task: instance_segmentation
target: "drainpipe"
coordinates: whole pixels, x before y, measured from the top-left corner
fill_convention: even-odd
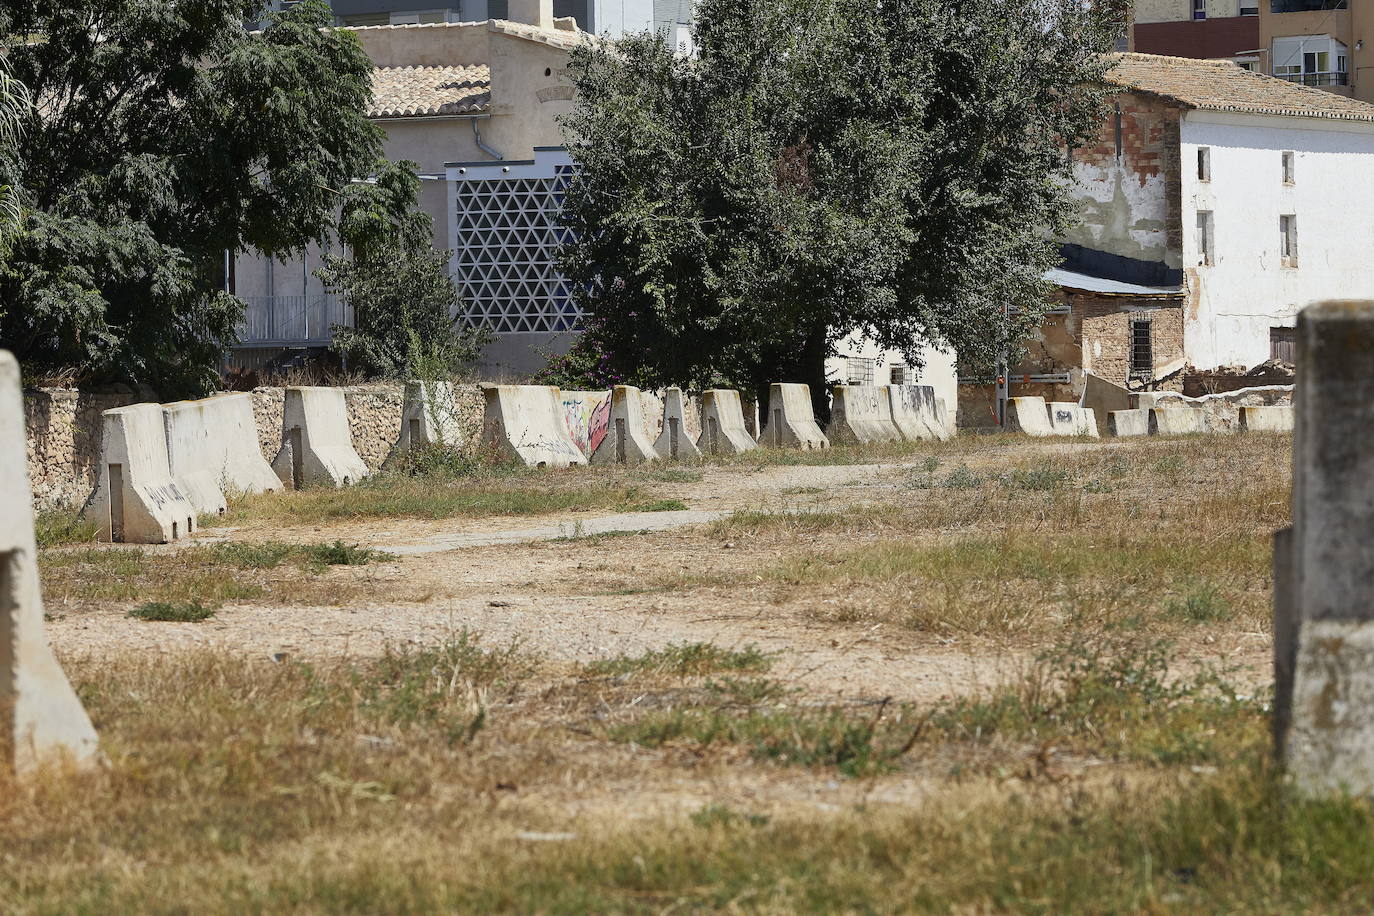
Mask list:
[[[472,127],[476,144],[480,150],[489,155],[498,161],[503,161],[504,157],[501,153],[485,143],[480,132],[479,121],[482,119],[476,118],[471,119]]]

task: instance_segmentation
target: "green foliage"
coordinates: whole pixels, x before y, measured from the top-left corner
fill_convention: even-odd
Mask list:
[[[433,250],[431,218],[417,208],[418,180],[414,163],[405,161],[386,166],[372,183],[352,185],[345,195],[339,229],[340,239],[348,246],[351,257],[329,256],[318,274],[325,284],[354,310],[354,328],[336,328],[332,348],[346,358],[350,366],[376,376],[444,380],[476,359],[492,335],[483,327],[469,326],[453,312],[460,299],[448,269],[450,252]]]
[[[13,350],[28,370],[79,365],[89,376],[148,382],[168,397],[211,389],[223,345],[233,339],[243,303],[224,291],[224,253],[252,249],[284,257],[326,237],[348,180],[371,172],[382,150],[380,131],[365,118],[372,66],[353,33],[325,28],[332,20],[323,0],[306,0],[272,16],[266,30],[252,35],[243,26],[263,5],[239,0],[74,0],[62,3],[22,0],[5,5],[0,35],[13,75],[40,104],[23,113],[16,149],[0,182],[21,187],[25,220],[0,268],[0,346]]]
[[[710,643],[671,644],[660,650],[651,649],[638,656],[621,656],[589,664],[585,669],[589,674],[603,676],[621,676],[646,673],[658,675],[697,676],[724,671],[740,671],[765,672],[772,666],[772,656],[751,644],[739,649],[726,649]]]
[[[654,35],[575,51],[570,69],[580,103],[564,124],[570,149],[581,170],[568,195],[563,221],[576,233],[560,261],[588,318],[587,332],[557,370],[567,378],[705,387],[721,382],[757,391],[780,378],[823,385],[824,361],[839,341],[857,330],[916,364],[926,342],[951,345],[969,370],[983,366],[1039,322],[1045,303],[1044,270],[1059,261],[1054,239],[1072,217],[1065,148],[1096,132],[1110,29],[1096,7],[1071,0],[884,0],[703,0],[696,13],[697,59],[678,56]]]
[[[181,603],[159,602],[148,602],[130,611],[127,616],[147,621],[172,622],[199,622],[214,616],[216,610],[204,606],[197,601]]]
[[[338,539],[331,544],[319,544],[309,545],[303,548],[303,553],[308,563],[314,566],[345,565],[351,566],[360,565],[367,565],[372,562],[383,562],[394,559],[394,555],[375,549],[346,544]]]
[[[35,533],[37,546],[41,548],[94,541],[98,526],[95,522],[84,520],[78,512],[66,510],[45,510],[35,513]]]

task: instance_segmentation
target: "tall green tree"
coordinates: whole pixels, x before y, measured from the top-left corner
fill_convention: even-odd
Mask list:
[[[589,329],[573,361],[645,383],[698,387],[721,382],[759,390],[776,380],[806,380],[823,397],[824,362],[841,339],[857,331],[916,363],[926,342],[953,347],[965,368],[982,369],[1041,319],[1047,293],[1041,274],[1056,262],[1055,236],[1071,216],[1066,149],[1088,137],[1100,119],[1101,77],[1114,24],[1077,0],[704,0],[697,11],[697,59],[676,55],[651,36],[575,51],[571,70],[580,102],[564,126],[581,173],[569,192],[563,218],[577,236],[563,253],[562,268],[575,281]]]
[[[485,327],[470,326],[461,319],[458,293],[448,268],[451,252],[434,250],[432,218],[417,207],[419,182],[413,162],[404,161],[385,166],[372,182],[352,185],[344,196],[338,234],[350,254],[328,256],[318,275],[354,312],[354,327],[335,328],[332,346],[350,365],[371,375],[444,380],[477,358],[490,337]]]
[[[13,166],[25,210],[23,225],[0,265],[0,345],[14,350],[27,367],[78,366],[94,377],[132,379],[155,384],[165,396],[208,389],[224,344],[232,340],[243,303],[223,290],[224,253],[250,249],[284,257],[328,236],[348,180],[373,173],[381,152],[381,134],[365,117],[372,67],[354,34],[324,28],[332,21],[323,0],[308,0],[272,17],[264,31],[251,35],[244,26],[261,12],[260,0],[0,0],[0,43],[7,47],[12,76],[27,86],[35,105],[21,116]]]

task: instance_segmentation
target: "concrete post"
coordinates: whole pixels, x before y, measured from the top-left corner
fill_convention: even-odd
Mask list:
[[[1374,302],[1326,302],[1309,307],[1298,316],[1292,532],[1280,532],[1275,542],[1275,735],[1297,789],[1307,794],[1348,793],[1374,795],[1374,550],[1370,546],[1374,531],[1374,372]]]
[[[1,764],[10,767],[21,777],[49,764],[88,768],[101,760],[94,728],[51,651],[44,632],[42,601],[38,574],[19,367],[11,353],[0,351],[0,612],[0,752],[5,756]]]

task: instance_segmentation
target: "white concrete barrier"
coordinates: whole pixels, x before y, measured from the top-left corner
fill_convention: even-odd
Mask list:
[[[1292,432],[1295,427],[1294,407],[1290,406],[1241,406],[1239,410],[1239,425],[1242,432]]]
[[[1108,435],[1115,437],[1124,437],[1145,436],[1149,435],[1149,409],[1130,409],[1113,411],[1108,414]]]
[[[122,543],[167,543],[195,533],[197,510],[174,480],[170,470],[162,406],[155,404],[138,404],[105,411],[102,415],[102,444],[97,486],[83,510],[83,516],[98,525],[98,536],[101,540]]]
[[[284,400],[282,446],[271,465],[282,482],[297,489],[314,485],[342,487],[357,483],[369,475],[369,470],[353,446],[345,395],[343,389],[327,387],[286,387]]]
[[[716,455],[730,455],[739,454],[756,448],[757,444],[747,430],[741,397],[739,391],[727,389],[711,389],[701,395],[702,431],[696,445],[703,454]]]
[[[770,387],[769,410],[759,444],[766,447],[810,450],[830,448],[830,443],[816,422],[810,396],[808,385],[793,383],[773,383]]]
[[[452,384],[445,381],[425,381],[411,380],[406,383],[403,396],[401,430],[387,460],[415,449],[431,445],[454,449],[461,448],[463,441],[459,423]]]
[[[532,467],[562,467],[587,464],[586,457],[573,439],[566,422],[560,390],[556,387],[538,386],[492,386],[484,389],[485,403],[483,438],[484,445],[497,454],[506,456]]]
[[[941,440],[948,440],[954,438],[957,434],[957,426],[956,411],[951,410],[943,397],[936,397],[935,401],[937,421],[936,427],[939,432]]]
[[[215,514],[224,511],[226,496],[274,491],[281,488],[281,482],[261,453],[251,395],[241,392],[221,394],[202,400],[176,402],[162,406],[170,473],[200,514]]]
[[[565,424],[572,439],[584,456],[590,456],[608,432],[610,423],[610,390],[599,391],[585,390],[559,390],[560,402]]]
[[[162,406],[169,472],[178,486],[200,515],[219,515],[225,513],[226,501],[222,488],[222,465],[215,458],[219,448],[216,440],[227,433],[214,427],[205,407],[210,399],[198,401],[180,401]]]
[[[887,385],[893,422],[904,440],[911,441],[934,440],[948,438],[940,412],[940,404],[932,386],[914,385]]]
[[[900,441],[903,437],[893,418],[893,408],[889,388],[885,386],[834,386],[831,421],[826,430],[826,435],[833,443],[864,444]]]
[[[701,457],[701,451],[687,434],[684,398],[680,388],[670,387],[664,391],[663,419],[660,434],[654,444],[654,449],[658,456],[666,460],[688,459]]]
[[[615,386],[611,394],[611,405],[607,433],[589,458],[593,464],[640,464],[659,460],[654,445],[645,432],[645,421],[641,391],[635,386]]]
[[[1053,433],[1058,436],[1083,436],[1099,438],[1100,434],[1097,428],[1096,418],[1093,409],[1084,408],[1073,402],[1051,402],[1048,406],[1048,412]]]
[[[90,720],[52,652],[44,631],[44,613],[37,561],[31,489],[27,468],[26,438],[19,366],[11,353],[0,350],[0,614],[0,752],[6,757],[1,762],[22,779],[47,766],[87,769],[101,762],[97,736]]]
[[[281,488],[281,482],[262,454],[251,394],[244,392],[219,395],[204,401],[208,427],[216,434],[211,440],[215,447],[211,457],[220,472],[221,488],[230,496],[274,491]]]
[[[1055,435],[1044,397],[1015,397],[1008,400],[1007,405],[1006,428],[1007,432],[1021,432],[1034,437],[1049,437]]]
[[[1207,432],[1206,416],[1201,409],[1180,407],[1172,408],[1157,408],[1149,408],[1149,436],[1160,436],[1199,434]]]

